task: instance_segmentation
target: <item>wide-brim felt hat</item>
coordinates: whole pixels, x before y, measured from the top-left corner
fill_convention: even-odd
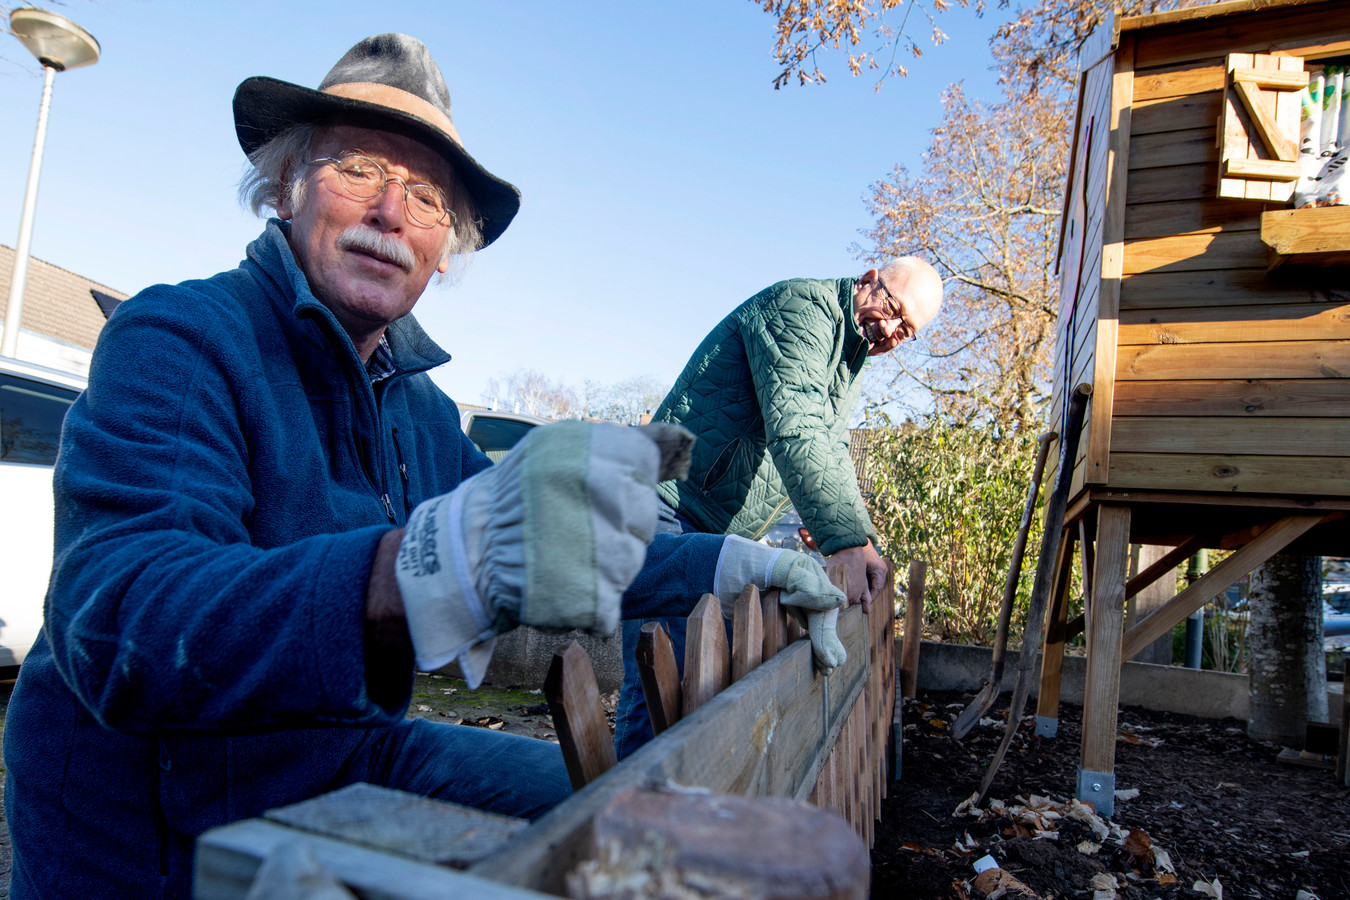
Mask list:
[[[441,72],[423,43],[405,34],[389,33],[366,38],[347,51],[315,90],[269,77],[251,77],[240,84],[232,100],[236,132],[245,154],[250,154],[291,125],[329,122],[388,131],[414,138],[440,153],[452,166],[467,189],[480,218],[485,247],[502,234],[520,207],[520,193],[514,185],[492,174],[467,153],[452,121],[450,96]]]

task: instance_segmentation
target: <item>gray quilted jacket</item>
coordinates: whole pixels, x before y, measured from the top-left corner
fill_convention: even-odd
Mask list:
[[[682,482],[663,482],[659,487],[662,498],[702,531],[760,538],[794,505],[824,555],[864,543],[876,534],[864,505],[848,452],[849,420],[859,400],[867,346],[852,312],[854,277],[828,280],[792,279],[775,284],[742,303],[704,338],[653,418],[685,425],[698,436],[689,478]]]

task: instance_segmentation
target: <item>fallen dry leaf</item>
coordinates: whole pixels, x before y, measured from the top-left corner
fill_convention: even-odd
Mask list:
[[[1135,828],[1130,831],[1122,845],[1123,849],[1128,856],[1130,865],[1139,868],[1151,868],[1154,860],[1151,848],[1151,840],[1148,834],[1141,829]]]
[[[1193,885],[1192,889],[1197,892],[1217,900],[1222,900],[1223,896],[1223,888],[1217,876],[1212,882],[1208,883],[1198,880]]]

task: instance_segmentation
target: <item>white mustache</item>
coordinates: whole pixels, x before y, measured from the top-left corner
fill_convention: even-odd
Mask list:
[[[389,234],[364,224],[359,224],[348,227],[340,234],[337,240],[338,248],[345,250],[360,250],[397,265],[405,271],[411,271],[415,264],[414,254],[403,242]]]

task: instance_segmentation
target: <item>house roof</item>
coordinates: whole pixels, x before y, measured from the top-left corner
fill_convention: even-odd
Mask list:
[[[42,335],[72,345],[92,349],[106,317],[104,306],[110,313],[112,307],[129,295],[34,257],[30,257],[21,316],[21,327],[26,331]],[[16,255],[14,248],[0,244],[0,318],[8,319],[8,294]]]

